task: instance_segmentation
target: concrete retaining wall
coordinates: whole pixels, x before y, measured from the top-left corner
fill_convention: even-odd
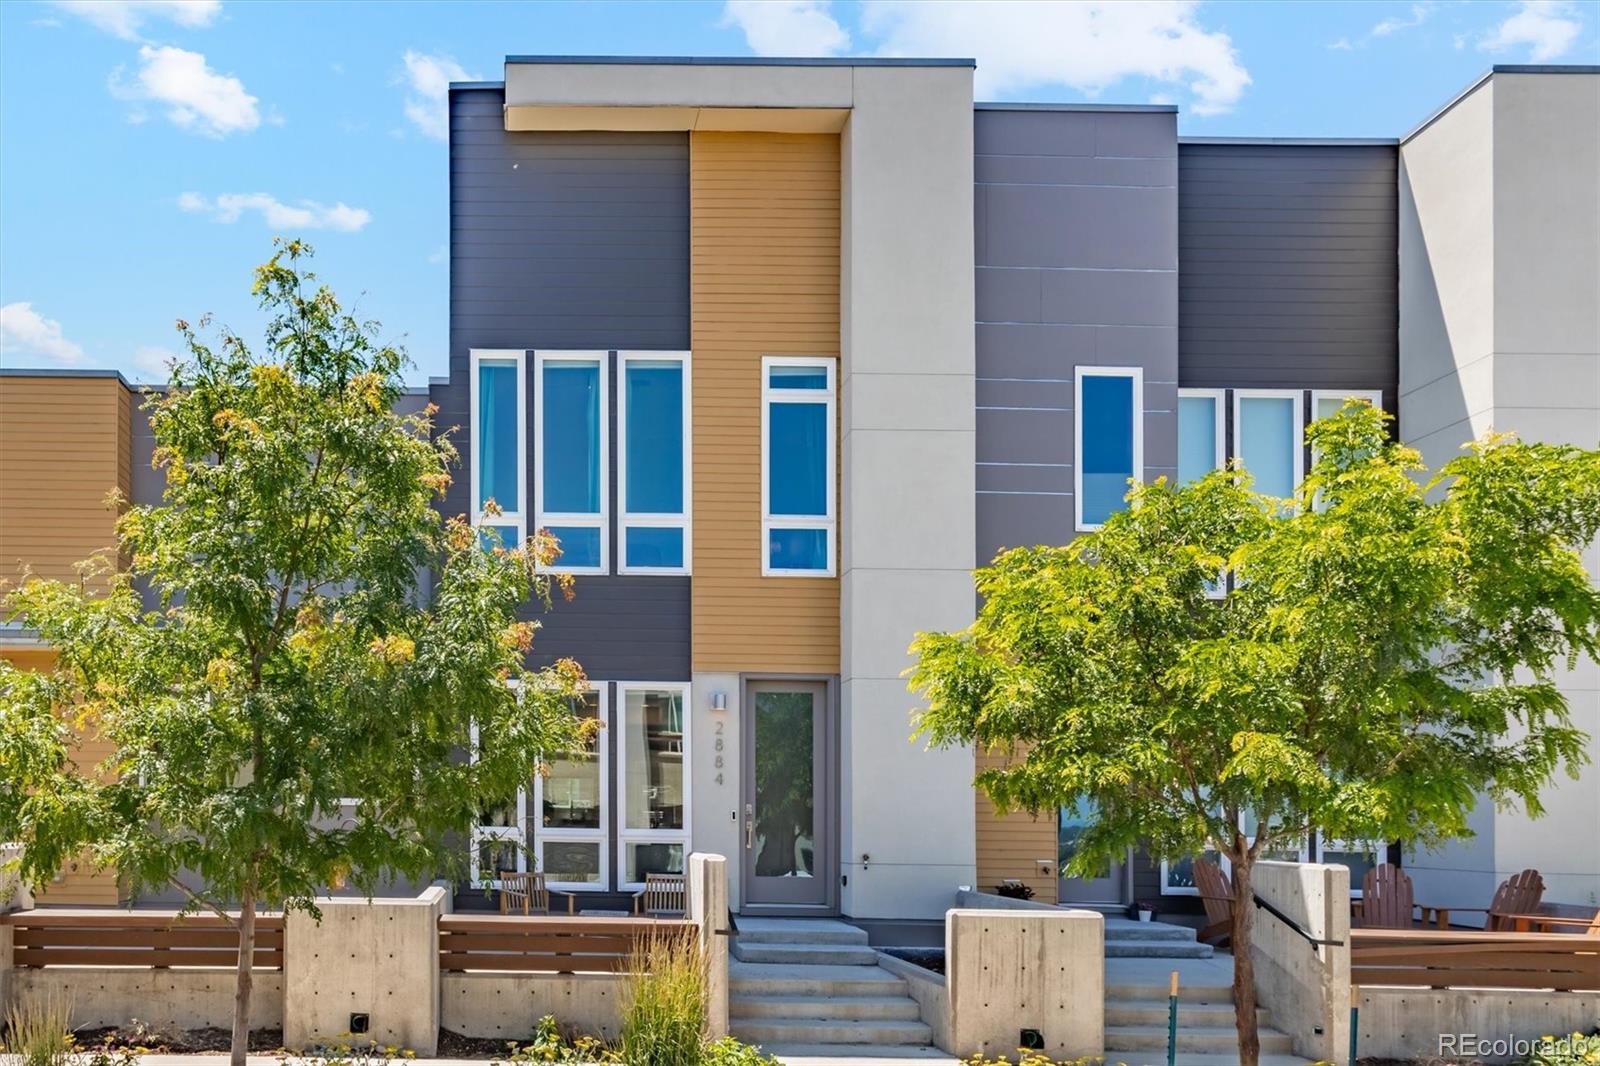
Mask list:
[[[1264,861],[1254,867],[1253,886],[1256,893],[1296,922],[1315,939],[1339,941],[1343,946],[1313,946],[1264,909],[1256,910],[1252,940],[1257,993],[1261,1005],[1269,1010],[1274,1026],[1292,1036],[1297,1054],[1343,1066],[1348,1066],[1348,1012],[1350,1000],[1349,897],[1349,868],[1339,865],[1291,863]]]
[[[72,1024],[75,1028],[127,1027],[136,1021],[158,1029],[232,1028],[235,970],[228,968],[154,970],[139,968],[72,968],[18,969],[10,972],[9,988],[13,1006],[65,994],[73,1001]],[[282,1028],[284,1016],[284,975],[274,971],[258,971],[254,974],[251,1007],[251,1025],[253,1029]]]
[[[1055,904],[1031,899],[1021,899],[969,889],[959,889],[957,893],[956,908],[961,909],[1046,911],[1054,912],[1060,910]]]
[[[564,1031],[613,1039],[619,1037],[625,976],[613,974],[501,974],[485,972],[445,973],[441,980],[439,1026],[462,1036],[504,1040],[525,1040],[531,1037],[540,1018],[553,1015]]]
[[[892,956],[880,951],[878,955],[879,965],[905,980],[909,996],[918,1004],[920,1019],[930,1027],[934,1044],[947,1052],[953,1048],[949,995],[945,976],[934,973],[907,960]]]
[[[1488,1046],[1497,1041],[1536,1040],[1542,1036],[1592,1032],[1600,1016],[1600,992],[1559,992],[1516,990],[1441,990],[1363,987],[1360,991],[1359,1054],[1363,1057],[1410,1059],[1442,1055],[1492,1063],[1518,1062],[1527,1051],[1498,1054]],[[1441,1046],[1441,1036],[1454,1037],[1454,1043]]]

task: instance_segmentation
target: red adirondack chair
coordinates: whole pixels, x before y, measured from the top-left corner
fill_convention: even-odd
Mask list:
[[[1207,925],[1197,934],[1200,941],[1214,941],[1219,944],[1227,942],[1230,938],[1232,924],[1233,896],[1230,880],[1217,864],[1203,857],[1195,856],[1192,865],[1195,883],[1206,912]]]
[[[1396,866],[1386,863],[1369,868],[1362,879],[1362,899],[1353,901],[1352,909],[1359,919],[1360,926],[1367,928],[1411,928],[1414,920],[1413,886],[1411,878]]]
[[[1540,904],[1545,885],[1537,869],[1525,869],[1500,884],[1488,907],[1445,907],[1417,904],[1424,925],[1436,922],[1438,928],[1447,930],[1451,913],[1466,911],[1485,913],[1484,931],[1516,931],[1516,916],[1533,914]]]

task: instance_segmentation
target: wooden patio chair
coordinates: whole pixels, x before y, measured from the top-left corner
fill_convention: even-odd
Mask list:
[[[1540,904],[1545,885],[1537,869],[1525,869],[1499,885],[1488,907],[1445,907],[1417,904],[1423,925],[1436,924],[1439,929],[1448,929],[1451,912],[1476,912],[1485,914],[1484,931],[1515,931],[1517,916],[1533,915]]]
[[[549,915],[551,911],[551,891],[546,887],[545,876],[542,872],[528,871],[498,871],[497,876],[500,883],[499,898],[501,914],[509,914],[516,910],[525,915],[538,914]],[[554,893],[558,895],[565,895],[567,900],[567,914],[575,913],[575,897],[569,894]]]
[[[634,895],[634,914],[657,918],[682,917],[686,914],[686,892],[684,876],[680,874],[651,873],[646,875],[645,888]]]
[[[1352,900],[1352,913],[1358,917],[1360,927],[1404,929],[1413,927],[1413,887],[1411,878],[1396,866],[1386,863],[1368,869],[1362,880],[1362,899]]]
[[[1510,921],[1516,932],[1562,932],[1584,934],[1600,938],[1600,910],[1591,918],[1585,918],[1540,914],[1519,914],[1502,916]]]
[[[1207,925],[1198,932],[1198,939],[1202,941],[1214,941],[1221,945],[1230,939],[1232,923],[1233,895],[1230,880],[1217,864],[1206,858],[1198,856],[1193,859],[1192,867],[1195,883],[1205,910]]]

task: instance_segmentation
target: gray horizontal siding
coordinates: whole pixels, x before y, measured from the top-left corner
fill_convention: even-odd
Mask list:
[[[450,95],[450,380],[435,391],[440,427],[458,426],[455,439],[464,463],[470,455],[469,353],[472,348],[685,350],[689,347],[688,144],[686,133],[507,133],[503,128],[502,89],[455,90]],[[689,577],[621,576],[579,576],[573,601],[557,600],[548,611],[531,603],[523,614],[542,623],[529,664],[539,667],[562,657],[575,658],[594,679],[687,681],[690,667]],[[470,476],[462,469],[446,501],[449,514],[469,511]],[[531,416],[537,392],[530,359],[526,402]],[[616,487],[615,389],[613,380],[612,494]],[[617,532],[612,518],[612,568],[616,567]]]
[[[1175,461],[1177,366],[1177,153],[1174,116],[1170,113],[979,110],[975,115],[976,307],[977,563],[987,562],[1002,547],[1065,543],[1074,537],[1074,375],[1079,365],[1139,366],[1145,374],[1145,476],[1171,475]]]
[[[1398,379],[1397,156],[1395,146],[1182,144],[1178,152],[1180,381],[1189,387],[1380,389],[1393,410]]]

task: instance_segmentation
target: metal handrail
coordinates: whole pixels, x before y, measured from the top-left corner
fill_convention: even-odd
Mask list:
[[[1258,909],[1264,910],[1286,925],[1308,943],[1314,946],[1343,947],[1345,942],[1341,940],[1319,939],[1314,937],[1291,918],[1271,903],[1252,891],[1253,902]]]

